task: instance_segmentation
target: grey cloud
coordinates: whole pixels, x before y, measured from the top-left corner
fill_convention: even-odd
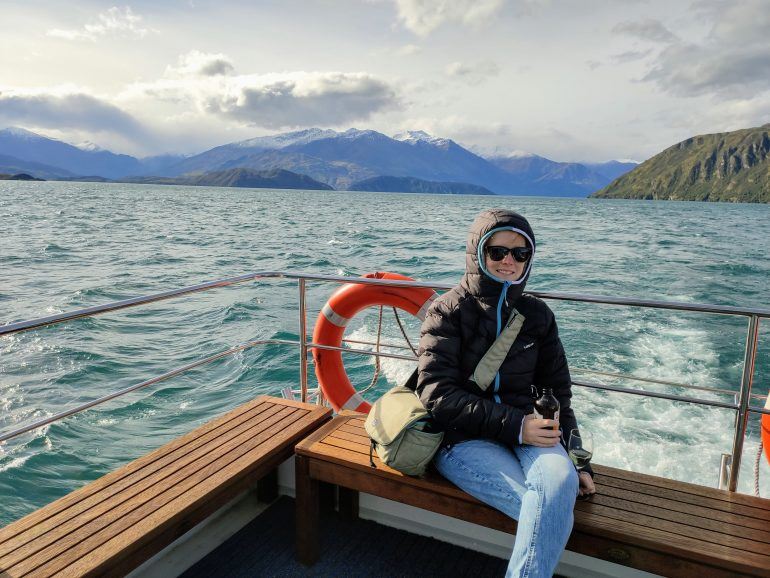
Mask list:
[[[167,68],[166,75],[171,77],[178,76],[211,76],[228,75],[233,73],[235,69],[230,59],[225,55],[220,53],[214,54],[201,52],[196,50],[193,50],[180,56],[178,66],[175,67],[171,66]]]
[[[624,64],[630,62],[637,61],[645,58],[651,54],[652,50],[648,50],[644,51],[629,51],[614,55],[611,58],[614,64]]]
[[[457,62],[451,63],[446,68],[446,74],[451,77],[458,78],[470,83],[476,83],[484,80],[489,77],[496,76],[500,73],[500,67],[495,63],[491,61],[482,61],[472,64]]]
[[[198,101],[201,109],[206,112],[253,125],[273,129],[312,125],[332,126],[368,119],[372,114],[398,106],[398,99],[394,90],[385,83],[366,74],[322,73],[299,73],[265,83],[259,79],[252,83],[248,83],[248,77],[238,77],[241,85],[221,93],[208,93]]]
[[[84,93],[75,93],[62,95],[38,93],[5,92],[0,94],[0,120],[5,124],[28,124],[41,127],[60,129],[78,129],[95,132],[119,134],[133,140],[148,138],[147,131],[137,120],[117,107]]]
[[[648,41],[666,43],[676,42],[679,38],[665,27],[663,23],[658,20],[652,19],[646,19],[637,21],[628,21],[617,24],[612,30],[614,33],[630,35]]]
[[[234,71],[234,67],[229,61],[218,59],[209,62],[200,68],[200,74],[207,76],[212,76],[229,74]]]
[[[653,66],[643,79],[655,83],[667,92],[679,96],[713,95],[723,99],[740,99],[770,90],[770,43],[767,38],[770,27],[770,11],[763,0],[752,0],[745,2],[730,4],[718,2],[701,2],[698,6],[713,23],[710,31],[701,43],[677,43],[667,47],[660,53]]]
[[[654,82],[666,91],[678,96],[695,96],[711,94],[725,98],[741,98],[752,92],[770,90],[770,46],[738,47],[728,50],[690,44],[671,46],[661,53],[654,67],[642,79]]]

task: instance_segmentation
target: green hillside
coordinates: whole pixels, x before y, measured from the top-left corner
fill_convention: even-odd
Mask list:
[[[770,203],[770,123],[761,127],[716,134],[696,136],[668,148],[617,179],[604,188],[590,195],[597,198],[615,198]]]

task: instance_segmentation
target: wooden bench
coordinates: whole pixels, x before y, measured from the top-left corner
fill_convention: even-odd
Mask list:
[[[607,467],[595,466],[597,493],[590,501],[576,503],[574,528],[567,548],[572,551],[666,576],[707,578],[742,575],[770,576],[770,500],[660,478]],[[375,455],[376,469],[369,464],[369,440],[363,428],[364,417],[346,411],[298,444],[296,449],[297,527],[297,555],[301,562],[311,566],[319,557],[318,482],[337,484],[341,489],[340,503],[347,505],[347,511],[357,515],[357,492],[361,491],[506,532],[515,534],[516,522],[465,493],[436,473],[428,473],[423,479],[405,476],[381,464]]]
[[[287,400],[261,396],[212,421],[0,530],[0,576],[103,575],[124,575],[162,549],[240,493],[266,477],[276,485],[275,468],[292,455],[296,443],[331,417],[330,409]]]

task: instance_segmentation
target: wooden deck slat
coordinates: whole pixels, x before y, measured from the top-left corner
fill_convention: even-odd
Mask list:
[[[193,483],[179,479],[179,485],[185,485],[182,492],[173,491],[173,499],[162,503],[161,499],[156,499],[152,507],[148,507],[146,515],[141,516],[139,523],[131,524],[124,524],[121,533],[115,535],[107,542],[100,544],[98,551],[92,549],[90,553],[82,553],[86,548],[78,543],[73,550],[73,555],[77,549],[76,562],[68,569],[76,575],[81,574],[81,569],[85,570],[94,566],[101,560],[119,554],[126,542],[139,544],[147,540],[148,530],[161,528],[165,525],[173,524],[182,511],[194,506],[213,492],[226,480],[247,474],[254,460],[246,451],[225,465],[213,464],[197,475]],[[296,421],[287,426],[276,425],[271,431],[260,435],[260,443],[267,441],[270,447],[268,452],[262,454],[261,458],[269,461],[272,455],[280,451],[285,441],[290,440],[307,428],[307,424]]]
[[[597,487],[601,488],[600,495],[631,501],[664,511],[668,511],[687,516],[703,516],[704,512],[708,514],[708,520],[724,525],[727,531],[737,536],[742,534],[746,529],[759,530],[763,534],[762,541],[770,541],[770,524],[756,518],[745,516],[735,516],[721,510],[695,506],[688,503],[638,492],[631,489],[622,489],[604,484],[597,481]]]
[[[0,529],[0,557],[17,546],[8,547],[7,543],[22,534],[30,528],[35,528],[38,524],[75,505],[93,495],[103,491],[105,487],[111,486],[140,470],[147,467],[151,467],[161,457],[166,455],[170,457],[183,450],[189,450],[185,446],[192,443],[195,448],[197,440],[204,443],[208,434],[215,434],[215,430],[227,425],[229,421],[249,412],[258,411],[260,406],[267,404],[266,397],[260,396],[254,400],[235,409],[221,418],[211,421],[192,432],[178,438],[158,449],[108,474],[81,488],[5,527]]]
[[[589,502],[577,502],[575,510],[575,540],[590,549],[591,540],[583,536],[595,536],[601,544],[624,544],[638,556],[649,556],[652,565],[664,574],[667,559],[681,576],[697,571],[700,578],[712,575],[725,576],[733,572],[745,572],[760,576],[770,576],[770,524],[766,523],[770,514],[770,501],[602,466],[595,466],[598,495]],[[452,515],[452,502],[467,504],[461,508],[464,517],[475,501],[477,508],[488,508],[438,476],[429,474],[424,479],[405,476],[381,464],[375,453],[376,471],[369,464],[369,443],[363,427],[363,417],[344,415],[336,418],[298,446],[297,453],[310,458],[310,471],[323,480],[419,506],[431,503],[429,509]],[[443,506],[434,506],[432,501],[424,501],[430,491]],[[495,522],[490,524],[498,529],[506,524],[493,516]]]
[[[286,416],[298,410],[287,407],[275,406],[240,424],[232,430],[222,432],[221,437],[214,437],[188,454],[179,456],[178,460],[163,464],[167,469],[157,468],[149,475],[140,477],[148,468],[138,469],[134,475],[126,475],[118,483],[103,488],[102,492],[91,494],[87,500],[80,501],[71,508],[43,521],[29,531],[19,535],[17,540],[9,540],[6,545],[10,548],[18,543],[16,548],[0,558],[0,567],[11,567],[21,558],[29,556],[76,530],[81,534],[91,528],[94,533],[100,530],[95,526],[88,526],[89,522],[102,519],[105,514],[140,494],[148,495],[153,491],[159,492],[163,490],[165,482],[178,471],[191,471],[204,466],[217,455],[218,449],[232,443],[239,436],[244,439],[269,427]]]
[[[766,524],[770,524],[770,519],[764,511],[759,508],[748,506],[739,502],[733,502],[712,498],[708,496],[700,497],[690,492],[683,492],[676,490],[662,487],[658,488],[648,483],[635,483],[632,479],[609,477],[600,470],[596,474],[595,481],[604,485],[610,485],[619,489],[630,490],[650,495],[677,501],[697,507],[706,507],[724,512],[728,514],[756,519]]]
[[[330,418],[330,409],[287,400],[261,396],[245,404],[26,517],[0,530],[0,576],[20,576],[81,575],[94,572],[121,575],[128,572],[234,496],[249,487],[291,455],[295,443]]]
[[[757,540],[750,536],[743,538],[714,529],[709,520],[702,519],[699,525],[698,519],[690,520],[694,523],[685,523],[679,519],[673,520],[658,516],[662,513],[649,508],[639,508],[630,503],[606,496],[598,496],[596,500],[592,500],[590,511],[595,514],[610,518],[624,520],[638,526],[654,528],[682,536],[692,536],[697,534],[697,539],[705,543],[729,547],[739,550],[754,552],[758,554],[770,554],[770,546],[766,542]]]
[[[733,504],[738,504],[757,509],[757,515],[770,520],[770,508],[766,499],[736,492],[729,492],[710,487],[653,476],[648,474],[638,473],[611,467],[598,465],[595,469],[597,473],[609,477],[617,478],[641,484],[646,484],[658,488],[664,488],[692,495],[697,498],[713,499]]]
[[[227,467],[233,461],[252,450],[258,449],[260,445],[292,422],[292,415],[296,410],[292,408],[282,408],[279,413],[282,418],[250,440],[249,432],[229,442],[215,460],[198,464],[194,463],[187,468],[173,472],[170,476],[162,481],[161,487],[153,487],[129,500],[116,504],[110,509],[78,528],[77,532],[57,536],[57,540],[31,557],[27,557],[8,567],[15,573],[24,574],[33,570],[37,576],[48,576],[66,566],[127,528],[137,523],[157,509],[202,481]]]
[[[715,565],[726,564],[728,568],[738,572],[746,572],[751,570],[747,565],[754,565],[754,575],[768,575],[767,569],[770,569],[770,555],[764,555],[743,551],[736,552],[733,548],[701,541],[691,536],[676,535],[657,528],[639,526],[626,520],[607,517],[590,512],[576,510],[575,529],[584,532],[614,539],[621,542],[634,543],[652,550],[664,552],[673,556],[682,556],[689,559]]]

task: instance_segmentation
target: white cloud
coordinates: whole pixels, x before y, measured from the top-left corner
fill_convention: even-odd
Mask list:
[[[144,37],[155,30],[142,27],[143,16],[134,13],[130,7],[126,6],[121,8],[114,6],[98,15],[94,22],[85,24],[81,29],[51,29],[46,32],[48,36],[71,40],[85,40],[94,42],[100,38],[110,36],[129,36]]]
[[[171,77],[206,76],[210,76],[227,75],[233,73],[235,69],[230,59],[225,55],[220,53],[214,54],[201,52],[196,50],[193,50],[179,57],[178,66],[175,67],[169,66],[166,71],[166,76]]]
[[[417,54],[423,51],[419,45],[411,44],[407,44],[398,49],[397,53],[402,56],[409,56]]]
[[[240,75],[194,76],[175,78],[165,78],[155,82],[131,85],[119,98],[128,102],[145,99],[156,100],[189,106],[201,114],[223,118],[241,124],[276,129],[314,125],[335,126],[368,119],[374,113],[398,107],[398,98],[395,90],[385,82],[368,73],[320,72],[300,72]]]
[[[453,22],[473,26],[479,26],[489,22],[505,4],[505,0],[395,0],[399,18],[408,29],[421,36],[425,36],[446,22]]]
[[[471,84],[476,84],[485,80],[490,77],[499,75],[500,70],[499,66],[495,63],[487,60],[471,64],[460,62],[454,62],[448,65],[445,70],[446,74],[451,77],[460,79]]]

